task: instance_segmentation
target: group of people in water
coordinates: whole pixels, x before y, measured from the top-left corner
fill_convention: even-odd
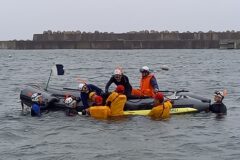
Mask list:
[[[144,66],[139,70],[142,75],[140,81],[140,88],[137,89],[132,87],[127,76],[123,72],[121,68],[115,69],[113,75],[107,83],[105,87],[105,92],[98,87],[92,84],[80,83],[78,88],[80,92],[80,98],[82,102],[82,105],[80,109],[83,115],[90,115],[96,118],[107,118],[111,116],[122,116],[123,114],[125,104],[128,98],[150,97],[154,98],[154,106],[150,112],[149,116],[155,119],[164,119],[169,118],[170,114],[170,109],[172,108],[172,104],[171,100],[167,99],[159,90],[158,84],[156,79],[154,75],[148,66]],[[214,93],[214,103],[210,105],[209,109],[207,111],[220,114],[226,114],[227,111],[226,106],[221,102],[224,98],[224,93],[219,91]],[[33,104],[31,108],[31,116],[41,116],[40,106],[42,102],[42,98],[41,94],[36,93],[32,95],[32,100]],[[71,96],[65,98],[64,103],[70,108],[68,114],[72,114],[77,113],[78,109],[77,108],[77,101],[75,97]],[[117,86],[113,92],[109,92],[109,88],[113,82]]]

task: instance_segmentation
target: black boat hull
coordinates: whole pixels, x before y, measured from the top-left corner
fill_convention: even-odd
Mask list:
[[[20,97],[22,105],[22,106],[25,105],[29,107],[32,105],[31,96],[34,93],[41,93],[43,96],[44,107],[41,109],[48,109],[59,110],[68,108],[64,103],[64,97],[68,95],[72,95],[72,96],[76,97],[77,101],[78,101],[77,105],[80,109],[82,105],[79,92],[77,89],[68,89],[70,88],[57,89],[49,88],[46,92],[41,86],[32,84],[25,87],[22,91],[21,89]],[[179,91],[166,97],[169,99],[173,102],[173,108],[193,108],[197,110],[199,112],[206,110],[209,106],[211,102],[211,100],[197,95],[195,95],[185,91]],[[129,99],[126,104],[124,110],[128,111],[129,110],[148,110],[152,108],[153,106],[153,99],[151,98],[146,98],[142,99],[140,98],[138,99]]]

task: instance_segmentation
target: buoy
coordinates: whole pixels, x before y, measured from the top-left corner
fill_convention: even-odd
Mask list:
[[[11,56],[13,55],[9,54],[9,58],[13,57]]]
[[[166,65],[162,65],[161,69],[164,70],[169,70],[169,67]]]

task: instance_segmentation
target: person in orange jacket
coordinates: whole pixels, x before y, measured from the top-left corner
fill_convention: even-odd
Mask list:
[[[156,93],[156,94],[154,98],[154,106],[148,115],[149,116],[153,119],[166,119],[170,117],[170,110],[172,107],[172,105],[170,101],[165,101],[164,103],[164,95],[160,92]]]
[[[139,96],[145,96],[154,97],[155,95],[159,90],[158,84],[156,79],[154,75],[155,74],[152,74],[148,66],[143,66],[140,70],[140,71],[142,75],[142,77],[140,81],[140,89],[133,89],[132,91],[132,95]]]

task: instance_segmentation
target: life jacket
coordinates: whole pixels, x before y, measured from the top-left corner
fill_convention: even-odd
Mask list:
[[[122,94],[120,94],[116,92],[112,92],[109,96],[106,101],[106,103],[107,105],[110,101],[111,103],[110,108],[111,112],[111,116],[119,116],[123,115],[123,112],[125,104],[127,100],[126,96]]]
[[[154,97],[155,93],[154,95],[154,89],[151,84],[151,79],[154,75],[152,74],[147,75],[146,77],[142,77],[140,81],[140,91],[142,92],[143,96],[149,96]]]
[[[172,108],[172,104],[168,101],[167,101],[165,102],[164,103],[164,104],[159,105],[153,108],[152,109],[148,115],[149,116],[154,119],[166,119],[170,117],[170,109]]]
[[[172,107],[172,103],[171,105],[170,101],[166,101],[165,103],[164,101],[164,109],[162,113],[162,117],[160,118],[165,119],[166,119],[170,117],[170,111]]]
[[[110,108],[107,106],[91,106],[89,109],[90,116],[97,119],[107,119],[111,114]]]

